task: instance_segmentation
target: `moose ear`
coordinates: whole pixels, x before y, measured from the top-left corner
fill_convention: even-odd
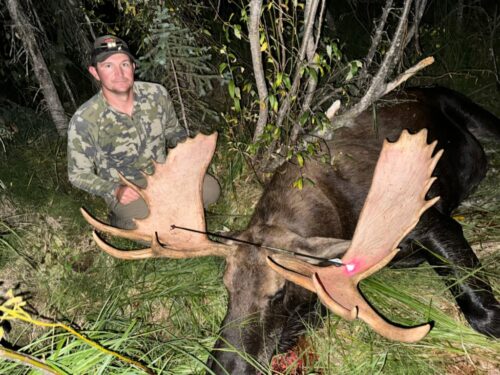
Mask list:
[[[241,233],[241,238],[270,247],[287,250],[287,252],[291,252],[305,254],[312,257],[301,257],[297,255],[298,259],[306,260],[313,264],[320,264],[324,260],[341,257],[346,252],[350,245],[351,241],[341,239],[326,237],[304,237],[286,228],[278,226],[271,226],[267,225]]]
[[[350,240],[339,239],[335,238],[323,237],[310,237],[304,238],[302,237],[303,244],[302,251],[310,255],[327,260],[337,258],[341,258],[350,246],[351,242]],[[309,259],[309,263],[321,263],[321,261],[315,262]]]

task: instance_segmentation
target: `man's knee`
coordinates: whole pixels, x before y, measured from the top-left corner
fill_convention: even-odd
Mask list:
[[[128,204],[124,204],[118,203],[111,209],[109,217],[111,225],[119,228],[126,229],[134,229],[136,226],[133,220],[134,218],[138,219],[145,218],[149,213],[148,207],[143,199],[140,198]]]
[[[212,176],[206,173],[203,183],[203,187],[202,191],[203,195],[203,205],[205,209],[211,204],[216,202],[220,196],[221,189],[219,184],[217,180]]]

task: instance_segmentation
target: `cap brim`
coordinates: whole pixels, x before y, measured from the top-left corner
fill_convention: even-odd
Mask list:
[[[114,51],[111,51],[103,52],[99,54],[94,58],[93,63],[96,64],[102,62],[112,55],[121,53],[127,55],[131,58],[132,62],[137,63],[136,59],[135,58],[130,52],[122,50],[118,50]]]

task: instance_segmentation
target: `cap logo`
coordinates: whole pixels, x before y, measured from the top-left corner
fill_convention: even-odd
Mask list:
[[[103,42],[107,44],[107,48],[116,48],[117,44],[116,45],[116,40],[113,38],[107,38],[109,39],[105,39]]]

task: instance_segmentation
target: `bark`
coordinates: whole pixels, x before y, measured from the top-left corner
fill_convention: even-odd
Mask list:
[[[68,120],[53,81],[41,52],[38,46],[33,29],[19,3],[18,0],[6,0],[7,7],[17,33],[21,36],[21,40],[25,49],[27,50],[32,61],[32,65],[35,76],[39,83],[42,92],[46,101],[50,115],[60,136],[65,136],[68,124]]]
[[[262,0],[252,0],[250,3],[250,17],[248,26],[253,68],[259,99],[259,115],[253,139],[255,143],[263,133],[268,117],[268,110],[267,103],[268,93],[262,60],[262,55],[259,40],[259,34],[260,16],[262,5]]]
[[[313,63],[319,42],[323,18],[324,16],[326,4],[324,0],[321,0],[321,10],[318,19],[318,24],[316,28],[317,32],[315,38],[310,32],[308,39],[303,41],[306,45],[306,54],[308,63],[311,69],[314,69],[319,77],[318,71],[319,70]],[[315,94],[318,82],[311,77],[308,80],[306,88],[306,93],[299,119],[303,113],[310,111],[310,105]],[[310,17],[311,9],[314,9],[315,13],[317,11],[318,3],[306,2],[305,21],[306,27],[309,27],[309,23],[314,28],[314,16]],[[291,138],[291,143],[295,143],[302,129],[298,121],[296,122],[292,129]]]

